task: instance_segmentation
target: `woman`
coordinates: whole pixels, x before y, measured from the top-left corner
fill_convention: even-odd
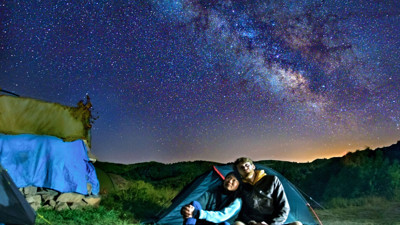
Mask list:
[[[191,203],[182,207],[181,212],[183,216],[185,225],[215,224],[220,224],[229,225],[233,223],[239,212],[241,208],[242,202],[241,198],[238,196],[239,190],[239,181],[233,172],[227,174],[222,185],[215,190],[209,191],[203,194],[198,200]]]

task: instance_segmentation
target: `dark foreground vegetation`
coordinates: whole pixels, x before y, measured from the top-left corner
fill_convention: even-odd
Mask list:
[[[315,209],[323,224],[339,225],[384,224],[400,224],[400,141],[398,143],[388,147],[373,150],[367,149],[349,153],[342,157],[327,159],[319,159],[309,163],[298,163],[278,161],[259,161],[258,163],[266,165],[281,173],[300,189],[304,196]],[[99,208],[95,208],[80,210],[70,210],[59,212],[41,209],[38,211],[37,224],[90,224],[137,224],[148,221],[169,206],[171,200],[184,186],[200,175],[219,163],[200,161],[169,164],[153,162],[125,165],[101,162],[95,164],[101,185],[102,202]]]

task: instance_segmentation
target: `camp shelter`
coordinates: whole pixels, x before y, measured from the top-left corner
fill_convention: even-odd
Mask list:
[[[180,211],[183,206],[197,199],[205,192],[219,185],[221,185],[222,181],[221,177],[233,171],[232,165],[223,165],[221,166],[215,166],[214,168],[198,177],[189,184],[172,200],[172,204],[155,219],[154,224],[182,224],[183,220]],[[310,212],[306,201],[297,188],[284,177],[282,175],[270,168],[265,166],[256,164],[257,169],[262,169],[268,174],[277,176],[283,184],[289,203],[291,209],[286,223],[297,221],[301,221],[305,225],[313,225],[318,224]]]
[[[76,107],[72,107],[30,98],[0,95],[0,162],[19,188],[30,186],[49,188],[61,192],[76,192],[84,195],[88,194],[88,184],[90,184],[91,193],[97,195],[99,191],[99,186],[94,167],[90,161],[94,161],[94,157],[90,152],[91,105],[89,97],[86,103],[79,101]]]
[[[20,192],[8,174],[6,170],[2,168],[0,163],[0,224],[34,224],[36,215],[35,212]]]

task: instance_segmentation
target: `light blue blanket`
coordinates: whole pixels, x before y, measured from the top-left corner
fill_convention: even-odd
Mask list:
[[[88,194],[87,183],[92,184],[92,194],[98,195],[99,191],[99,184],[93,164],[89,162],[86,147],[82,140],[78,140],[71,142],[66,142],[54,136],[45,136],[25,134],[17,135],[8,135],[0,134],[0,163],[7,171],[17,187],[21,187],[32,186],[50,188],[62,192],[74,192],[86,195]]]

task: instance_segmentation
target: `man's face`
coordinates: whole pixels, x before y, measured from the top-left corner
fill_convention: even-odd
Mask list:
[[[226,190],[231,191],[235,191],[237,190],[239,186],[239,182],[237,178],[232,174],[228,176],[227,176],[224,181],[223,185]]]
[[[254,173],[255,167],[252,163],[248,162],[243,162],[245,163],[240,163],[236,166],[239,173],[243,178],[245,178]]]

